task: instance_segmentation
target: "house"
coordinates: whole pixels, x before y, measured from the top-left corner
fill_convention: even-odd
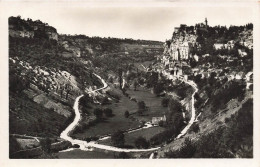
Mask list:
[[[243,57],[247,56],[247,54],[244,50],[238,49],[238,52],[241,57]]]
[[[229,50],[234,48],[235,44],[234,40],[229,40],[231,41],[228,41],[227,45],[227,49],[229,49]]]
[[[223,49],[225,48],[225,45],[220,43],[216,43],[213,45],[216,50]]]
[[[193,57],[196,62],[200,61],[199,60],[199,57],[195,54]]]
[[[16,30],[9,29],[9,35],[12,37],[20,37],[20,32],[18,31],[14,31]]]
[[[152,117],[152,124],[155,125],[159,125],[160,120],[161,121],[166,122],[166,116],[165,115],[162,117]]]
[[[244,78],[244,73],[242,72],[240,72],[235,75],[235,79],[240,80]]]
[[[245,77],[246,77],[246,81],[249,82],[253,82],[253,72],[251,71],[247,73]]]
[[[201,56],[203,57],[203,58],[211,56],[209,54],[205,54]]]
[[[236,74],[237,73],[233,71],[233,73],[232,71],[228,77],[229,80],[231,80],[235,79]]]
[[[179,27],[175,27],[174,29],[174,33],[178,33],[180,28]]]

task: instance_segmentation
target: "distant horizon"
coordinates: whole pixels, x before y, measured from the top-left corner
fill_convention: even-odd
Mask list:
[[[180,24],[185,24],[189,26],[194,26],[198,23],[204,23],[205,18],[207,18],[209,26],[213,27],[219,25],[228,27],[232,25],[237,26],[245,25],[249,23],[254,23],[253,11],[249,6],[241,7],[181,7],[84,7],[74,6],[72,7],[59,5],[47,6],[43,5],[41,6],[37,5],[30,7],[26,7],[26,10],[18,11],[12,10],[7,12],[9,16],[20,16],[24,19],[40,20],[56,28],[59,34],[74,35],[85,35],[90,37],[113,38],[130,38],[136,40],[148,40],[164,42],[166,40],[170,39],[174,30],[174,27],[179,27]]]
[[[129,37],[121,37],[105,36],[90,36],[86,34],[74,34],[60,33],[58,32],[59,30],[55,27],[53,25],[49,25],[49,23],[44,21],[44,20],[37,19],[33,19],[29,17],[25,18],[24,18],[20,15],[16,15],[18,16],[8,16],[11,17],[16,17],[20,16],[22,20],[32,19],[32,21],[40,20],[41,22],[46,23],[50,26],[55,28],[58,31],[56,32],[60,35],[68,35],[72,36],[83,35],[87,37],[94,38],[94,37],[105,38],[109,38],[124,39],[142,40],[149,41],[164,42],[166,41],[162,41],[150,39],[136,39]],[[241,25],[228,25],[230,26],[222,25],[216,25],[212,26],[208,25],[211,27],[220,26],[226,26],[228,28],[231,26],[244,26],[248,24],[254,24],[251,22],[246,23]],[[196,23],[193,25],[188,25],[184,23],[180,23],[183,24],[184,24],[188,26],[194,26],[200,23]],[[173,33],[175,27],[174,26],[172,33]],[[178,25],[177,27],[179,27]]]

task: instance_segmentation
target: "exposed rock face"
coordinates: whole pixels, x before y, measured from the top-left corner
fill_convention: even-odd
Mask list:
[[[46,38],[58,41],[58,35],[57,30],[53,27],[49,26],[47,23],[43,23],[40,21],[39,20],[33,21],[30,19],[25,20],[21,19],[18,15],[18,17],[10,17],[9,20],[9,35],[13,37],[30,38]]]

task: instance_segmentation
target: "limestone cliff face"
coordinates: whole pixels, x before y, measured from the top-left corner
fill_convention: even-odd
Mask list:
[[[18,16],[19,17],[10,17],[9,20],[9,34],[11,37],[30,38],[42,38],[54,40],[58,41],[58,35],[57,31],[54,27],[50,26],[46,23],[44,23],[39,20],[33,21],[30,19],[25,20]]]
[[[194,56],[192,52],[193,52],[194,49],[199,47],[199,45],[197,41],[196,43],[197,35],[192,31],[181,31],[179,30],[174,32],[171,39],[165,42],[164,47],[164,55],[168,55],[171,59],[176,60],[187,60]]]

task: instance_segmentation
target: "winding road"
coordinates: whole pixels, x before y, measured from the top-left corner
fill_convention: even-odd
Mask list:
[[[99,144],[93,141],[88,142],[86,141],[75,139],[69,136],[69,135],[78,124],[81,118],[81,116],[79,110],[79,99],[85,95],[80,95],[75,100],[73,108],[75,112],[75,117],[72,123],[61,133],[60,138],[69,141],[73,144],[77,144],[81,147],[78,148],[84,151],[90,151],[94,149],[92,148],[96,148],[110,151],[121,152],[142,152],[153,151],[157,150],[162,147],[158,147],[147,149],[129,149],[121,148],[105,145]],[[192,95],[192,115],[191,119],[188,124],[177,137],[178,138],[179,138],[184,135],[193,123],[195,119],[194,97],[195,94],[198,90],[195,83],[191,81],[187,81],[188,84],[192,86],[195,90],[195,91]],[[100,90],[104,89],[108,87],[107,83],[99,76],[99,75],[95,74],[94,75],[102,81],[103,85],[103,87],[89,92],[89,93],[93,93]],[[63,150],[64,151],[69,151],[75,149],[73,148],[69,148],[71,149]],[[148,128],[150,127],[148,124]]]
[[[81,150],[87,151],[91,151],[93,147],[94,148],[97,148],[105,150],[113,151],[118,152],[140,152],[153,151],[159,149],[160,147],[153,148],[147,149],[129,149],[119,148],[111,146],[106,145],[98,144],[92,141],[89,142],[81,140],[71,138],[69,135],[78,124],[81,117],[78,106],[80,98],[84,96],[85,95],[81,95],[77,97],[74,103],[74,107],[73,108],[75,112],[75,118],[71,124],[61,133],[60,138],[69,141],[73,144],[77,144],[79,145]],[[94,90],[88,93],[91,93],[104,89],[108,87],[107,83],[99,76],[97,74],[93,74],[101,80],[104,86],[101,88]],[[73,150],[72,148],[70,149],[64,151],[67,151]]]

